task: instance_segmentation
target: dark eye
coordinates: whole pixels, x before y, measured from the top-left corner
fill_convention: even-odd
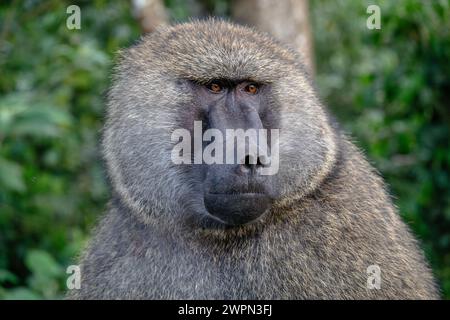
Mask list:
[[[248,93],[253,95],[257,93],[259,88],[258,89],[258,85],[254,83],[251,83],[246,86],[244,90]]]
[[[213,82],[207,85],[208,89],[214,93],[220,93],[223,89],[222,85],[216,82]]]

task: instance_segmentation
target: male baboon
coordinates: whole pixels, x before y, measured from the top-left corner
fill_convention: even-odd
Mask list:
[[[297,55],[266,35],[222,21],[210,20],[164,27],[145,37],[135,46],[122,53],[110,94],[103,146],[113,194],[108,211],[96,229],[81,264],[81,289],[72,291],[69,297],[83,299],[97,298],[304,299],[371,299],[438,298],[439,294],[431,273],[417,244],[395,209],[380,177],[333,121],[320,103]],[[171,156],[175,143],[170,137],[178,127],[193,132],[194,121],[202,121],[202,130],[213,129],[224,132],[228,129],[279,129],[279,170],[277,174],[262,176],[259,172],[268,163],[247,157],[238,164],[175,164]]]

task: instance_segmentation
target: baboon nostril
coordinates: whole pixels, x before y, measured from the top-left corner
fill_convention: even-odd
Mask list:
[[[263,163],[261,157],[256,157],[256,161],[255,162],[255,157],[251,156],[252,155],[248,155],[245,157],[244,164],[245,166],[249,168],[253,167],[254,166],[256,167],[263,166]]]
[[[250,155],[248,155],[245,157],[244,164],[245,166],[250,167],[252,163],[252,159]]]
[[[263,158],[259,157],[257,159],[257,164],[255,165],[259,166],[263,166],[263,162],[261,161],[262,159]]]

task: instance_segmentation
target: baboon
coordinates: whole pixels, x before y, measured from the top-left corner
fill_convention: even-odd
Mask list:
[[[162,27],[141,39],[137,44],[121,53],[109,95],[102,145],[112,193],[107,212],[93,232],[93,238],[81,258],[81,290],[71,290],[69,298],[88,299],[437,299],[440,295],[432,274],[416,241],[400,218],[380,177],[321,104],[298,54],[265,34],[224,21],[212,19]],[[173,141],[172,134],[179,127],[193,133],[195,121],[202,121],[202,130],[215,129],[222,133],[229,129],[279,129],[279,171],[275,174],[263,176],[260,172],[269,163],[247,154],[235,164],[175,164],[170,154],[178,141]]]

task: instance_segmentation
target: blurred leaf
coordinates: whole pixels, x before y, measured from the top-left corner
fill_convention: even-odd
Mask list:
[[[39,102],[32,102],[29,95],[12,95],[0,100],[0,131],[4,136],[14,135],[18,136],[22,135],[41,136],[57,136],[61,127],[67,127],[71,122],[71,118],[68,113],[51,106],[45,105]]]
[[[0,270],[0,284],[3,283],[8,282],[13,283],[17,283],[17,279],[18,280],[16,276],[7,270],[1,269]]]
[[[32,272],[36,276],[41,276],[47,278],[53,278],[61,275],[62,270],[61,268],[51,255],[44,251],[40,250],[30,250],[27,254],[25,261],[27,266]]]
[[[6,292],[2,298],[2,299],[7,300],[36,300],[41,299],[41,297],[29,289],[24,287],[19,287],[6,291]]]
[[[22,167],[17,164],[7,160],[0,157],[0,187],[6,190],[16,191],[21,192],[25,191],[26,187],[23,178]]]

